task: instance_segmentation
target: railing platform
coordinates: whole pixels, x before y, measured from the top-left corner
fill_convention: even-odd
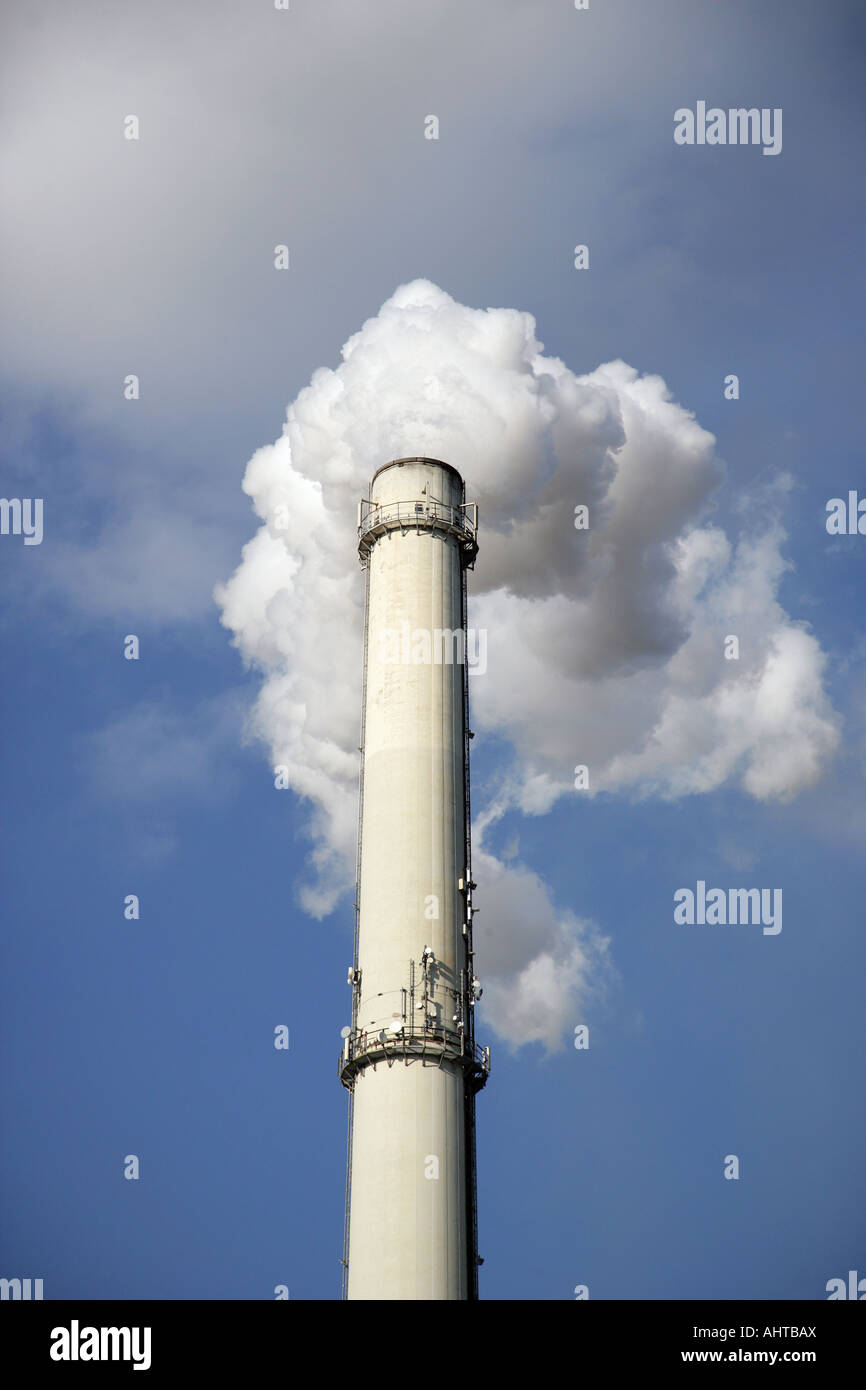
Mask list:
[[[358,1074],[367,1067],[382,1062],[389,1064],[398,1061],[424,1060],[440,1065],[446,1060],[464,1069],[466,1082],[473,1094],[482,1089],[486,1083],[490,1069],[489,1049],[481,1048],[467,1040],[464,1035],[452,1030],[441,1030],[410,1033],[404,1031],[393,1033],[386,1029],[378,1033],[352,1033],[346,1039],[339,1063],[339,1073],[342,1084],[351,1092]]]
[[[398,530],[402,532],[426,530],[454,535],[463,552],[465,565],[471,569],[478,551],[477,538],[477,506],[473,502],[455,507],[436,501],[425,499],[421,501],[398,502],[377,504],[362,500],[359,512],[358,547],[362,568],[367,568],[370,552],[376,540],[389,532]]]

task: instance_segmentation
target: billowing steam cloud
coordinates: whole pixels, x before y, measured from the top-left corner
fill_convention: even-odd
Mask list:
[[[461,472],[482,519],[481,548],[471,585],[470,625],[487,631],[488,671],[472,679],[473,727],[505,737],[513,752],[495,801],[476,820],[477,878],[485,890],[477,945],[488,1023],[513,1044],[537,1039],[555,1048],[588,990],[603,984],[607,943],[591,925],[553,907],[539,878],[524,866],[499,862],[483,849],[483,828],[509,808],[540,814],[574,789],[574,767],[589,767],[589,796],[601,790],[674,798],[734,783],[759,799],[788,798],[815,780],[838,741],[836,720],[823,689],[821,648],[803,625],[790,620],[776,602],[783,538],[769,495],[762,528],[735,543],[705,519],[708,499],[721,478],[712,436],[671,399],[664,383],[616,361],[578,378],[560,360],[544,356],[530,315],[511,309],[471,310],[425,280],[402,286],[344,347],[338,370],[319,369],[289,408],[282,438],[253,455],[243,483],[264,523],[217,599],[243,656],[264,674],[253,722],[292,787],[311,803],[314,881],[301,891],[304,908],[320,918],[330,912],[353,879],[356,810],[363,590],[356,554],[356,508],[377,465],[399,455],[426,454],[451,461]],[[739,660],[725,659],[725,637],[739,640]],[[588,507],[589,529],[575,528],[576,507]]]

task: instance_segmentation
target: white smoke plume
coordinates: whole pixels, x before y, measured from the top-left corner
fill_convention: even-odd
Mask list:
[[[663,381],[616,360],[580,377],[542,351],[531,315],[512,309],[478,310],[462,305],[427,280],[401,286],[346,344],[337,370],[319,369],[289,407],[282,437],[250,459],[243,485],[263,523],[233,577],[215,595],[239,650],[264,678],[252,722],[296,792],[310,802],[313,880],[301,889],[302,906],[318,918],[329,914],[353,880],[355,847],[363,592],[356,552],[356,508],[376,467],[394,457],[421,454],[447,459],[461,472],[481,515],[480,552],[470,586],[470,626],[488,631],[488,672],[471,680],[474,728],[506,738],[513,752],[495,803],[476,819],[476,860],[484,918],[477,941],[488,1023],[512,1045],[538,1040],[555,1049],[587,992],[604,984],[607,943],[592,926],[553,906],[541,881],[527,867],[496,861],[481,845],[482,828],[511,807],[529,815],[547,812],[560,796],[617,792],[673,798],[734,784],[758,799],[787,799],[816,780],[838,743],[837,720],[822,686],[823,653],[804,624],[791,620],[777,603],[784,536],[770,495],[759,528],[733,541],[707,519],[709,498],[722,479],[712,436],[672,399]],[[589,766],[589,790],[574,792],[575,765]],[[577,506],[589,507],[589,529],[575,529]],[[739,660],[724,659],[728,635],[739,640]]]

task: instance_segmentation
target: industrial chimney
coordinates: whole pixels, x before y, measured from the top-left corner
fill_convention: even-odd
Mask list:
[[[474,1098],[488,1077],[489,1050],[475,1047],[474,1008],[480,989],[473,970],[469,787],[468,666],[466,575],[477,555],[477,508],[466,503],[463,479],[451,465],[428,457],[399,458],[379,468],[358,513],[359,553],[366,577],[359,825],[351,1027],[345,1029],[339,1076],[350,1094],[343,1297],[353,1300],[457,1300],[478,1298]]]

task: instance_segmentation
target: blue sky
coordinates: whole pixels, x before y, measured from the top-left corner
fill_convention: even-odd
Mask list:
[[[45,498],[43,544],[0,537],[5,582],[2,1275],[44,1278],[46,1298],[266,1298],[283,1283],[297,1299],[339,1298],[347,1101],[336,1074],[352,940],[351,897],[318,922],[297,901],[307,873],[309,805],[273,788],[268,750],[243,732],[261,683],[232,646],[213,598],[258,526],[240,484],[251,453],[279,436],[287,405],[401,283],[423,276],[469,307],[511,306],[533,315],[546,352],[583,374],[614,358],[664,379],[673,397],[715,435],[725,474],[711,519],[733,537],[760,521],[765,487],[784,472],[781,608],[808,627],[827,658],[822,681],[842,734],[819,779],[790,800],[755,800],[732,778],[704,794],[664,800],[636,784],[529,816],[510,806],[484,844],[505,859],[512,841],[557,908],[593,922],[611,944],[606,987],[579,1000],[573,1023],[590,1023],[589,1051],[508,1042],[478,1020],[479,1039],[493,1042],[493,1075],[477,1106],[482,1299],[567,1299],[583,1283],[593,1298],[823,1298],[827,1280],[866,1265],[861,1087],[866,644],[861,613],[865,538],[826,535],[825,501],[866,485],[857,407],[862,363],[862,16],[854,4],[595,3],[583,14],[563,3],[383,5],[361,25],[349,3],[296,4],[287,15],[226,4],[105,14],[100,6],[44,7],[37,20],[10,22],[7,153],[3,495]],[[698,881],[784,888],[784,929],[677,927],[672,893]],[[784,109],[784,149],[675,147],[673,111],[697,101]],[[495,795],[508,759],[501,738],[482,730],[473,745],[473,806]],[[127,111],[141,111],[143,140],[131,150],[117,133]],[[271,247],[291,243],[292,271],[275,276]],[[121,381],[140,372],[142,400],[124,402]],[[590,244],[591,270],[572,269],[574,244]],[[428,111],[442,119],[436,145],[420,133]],[[741,399],[723,400],[725,373],[740,375]],[[141,660],[123,660],[125,634],[139,634]],[[123,1180],[125,1155],[140,1156],[140,1181]],[[141,920],[123,920],[128,893],[141,896]],[[740,1180],[723,1179],[725,1154],[740,1156]],[[290,1051],[273,1050],[273,1028],[290,1027]],[[334,659],[334,698],[348,678]]]

